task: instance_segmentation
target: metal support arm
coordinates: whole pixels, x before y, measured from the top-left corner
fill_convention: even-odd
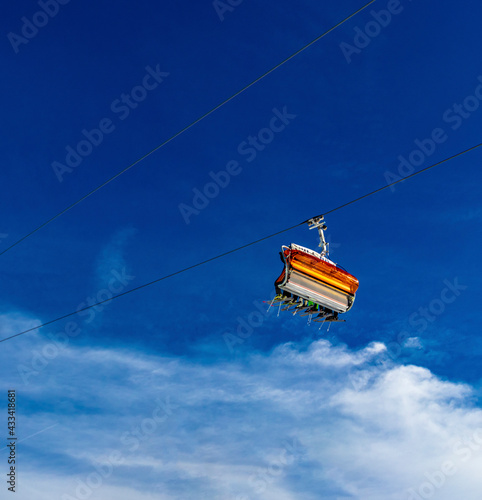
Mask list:
[[[324,217],[320,216],[309,220],[308,222],[310,231],[312,229],[318,229],[320,240],[319,246],[322,249],[320,253],[323,257],[328,257],[329,253],[329,245],[326,241],[324,235],[324,231],[327,227],[324,221]]]

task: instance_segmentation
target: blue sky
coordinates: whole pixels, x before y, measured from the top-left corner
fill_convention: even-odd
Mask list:
[[[482,436],[479,316],[481,150],[474,151],[326,217],[332,258],[361,280],[356,302],[343,323],[321,330],[301,318],[264,310],[280,271],[279,246],[293,242],[316,249],[316,235],[303,226],[56,324],[1,344],[1,386],[16,389],[22,454],[19,461],[18,498],[233,499],[342,499],[479,498]],[[482,120],[482,67],[474,49],[480,45],[480,6],[402,0],[378,1],[38,232],[1,256],[0,338],[5,337],[289,227],[479,143]],[[363,5],[347,0],[331,5],[267,0],[260,5],[248,1],[216,2],[99,2],[93,7],[70,1],[60,5],[51,0],[48,20],[37,1],[19,2],[4,12],[0,25],[5,37],[0,49],[8,77],[1,80],[3,161],[1,191],[0,251],[115,175]]]

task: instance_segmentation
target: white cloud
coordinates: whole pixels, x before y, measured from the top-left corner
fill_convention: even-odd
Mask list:
[[[18,487],[14,497],[20,499],[53,500],[67,498],[70,496],[75,499],[76,495],[85,499],[98,500],[131,500],[135,498],[137,500],[169,500],[172,498],[158,492],[154,494],[133,489],[125,486],[119,487],[107,483],[102,485],[98,488],[91,488],[84,482],[82,484],[75,480],[57,475],[46,474],[39,474],[35,471],[29,470],[24,470],[21,477],[18,482]]]
[[[17,313],[0,314],[0,339],[5,338],[34,327],[41,323],[40,321],[35,319],[29,318],[18,311]]]
[[[422,343],[419,337],[410,337],[404,342],[403,347],[410,348],[422,349],[423,347]]]
[[[321,339],[306,346],[291,343],[280,346],[269,355],[254,355],[243,361],[205,365],[182,359],[106,348],[79,348],[72,342],[25,384],[17,377],[23,437],[55,424],[57,426],[23,442],[21,488],[16,498],[32,498],[31,489],[37,484],[36,498],[62,498],[45,492],[67,493],[75,498],[76,480],[86,481],[96,471],[95,463],[109,464],[113,453],[119,453],[123,463],[114,466],[92,498],[189,499],[229,500],[274,499],[280,500],[353,498],[371,500],[410,499],[410,487],[416,495],[429,494],[438,500],[478,499],[481,485],[480,472],[482,465],[482,411],[472,405],[472,387],[439,379],[428,370],[414,366],[386,365],[377,362],[385,353],[384,344],[376,343],[356,352]],[[1,385],[12,385],[17,362],[27,363],[31,352],[41,352],[46,341],[33,335],[1,352],[0,362],[9,368],[9,380]],[[454,475],[441,472],[449,461],[453,465]]]

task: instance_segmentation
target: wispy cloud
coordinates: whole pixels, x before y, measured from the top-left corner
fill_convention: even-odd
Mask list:
[[[110,241],[103,247],[97,260],[96,268],[98,283],[98,285],[103,286],[112,278],[112,270],[122,270],[126,265],[125,259],[124,257],[125,247],[128,242],[137,232],[136,228],[127,227],[118,231],[112,236]]]

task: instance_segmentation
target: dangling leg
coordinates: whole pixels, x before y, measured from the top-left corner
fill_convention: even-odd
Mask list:
[[[299,303],[302,299],[300,297],[293,295],[292,294],[292,298],[286,301],[283,310],[290,310],[293,306],[298,307]]]
[[[293,311],[293,315],[295,315],[300,311],[302,311],[305,307],[306,300],[302,298],[298,298],[298,299],[293,310],[293,307],[290,311],[290,312]]]

